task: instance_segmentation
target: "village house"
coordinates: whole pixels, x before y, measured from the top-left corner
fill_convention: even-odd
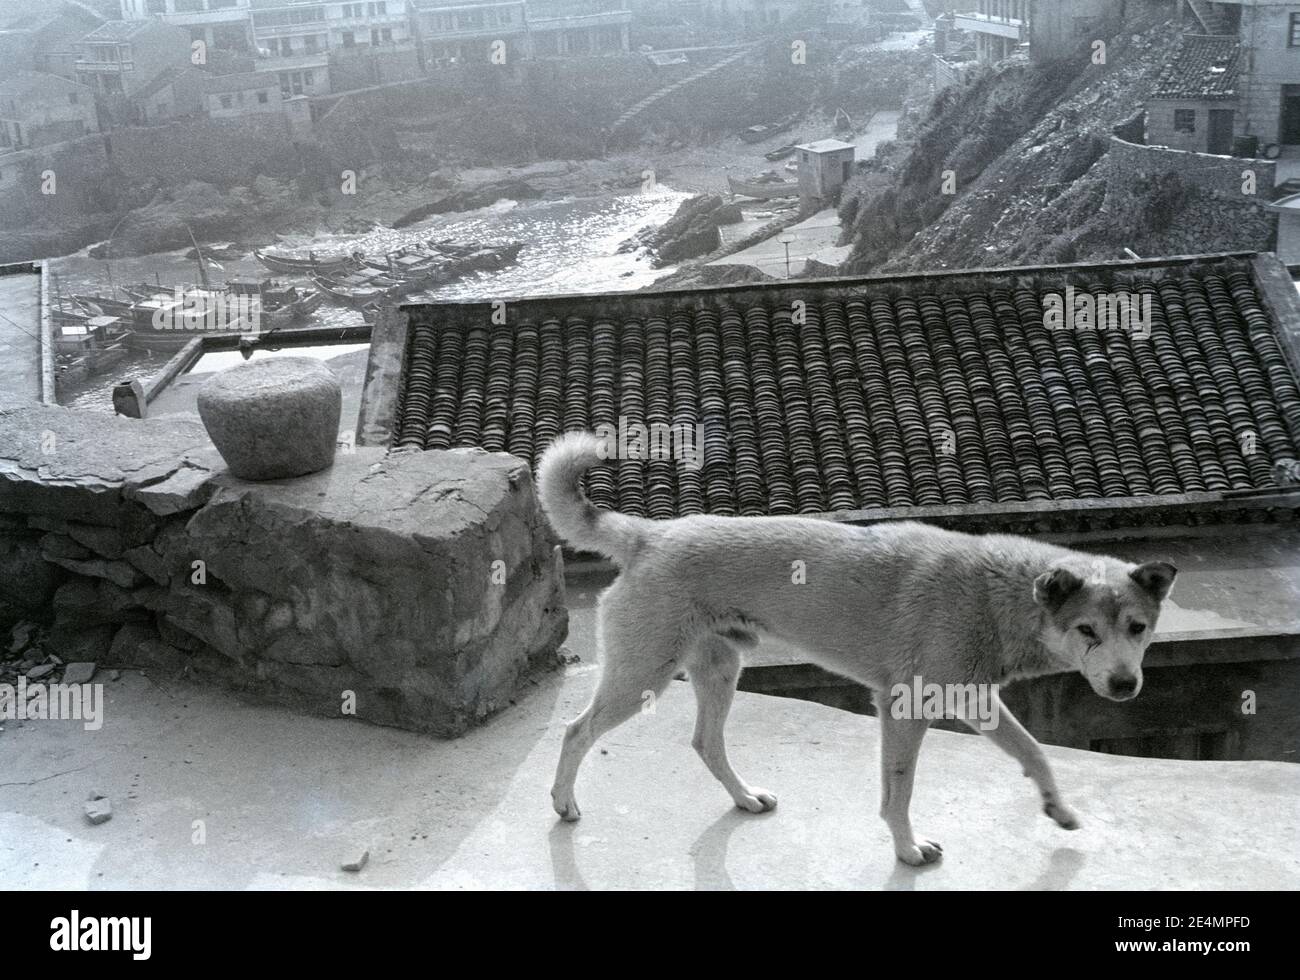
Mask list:
[[[191,65],[191,40],[189,31],[184,28],[154,20],[129,21],[117,20],[104,23],[83,37],[80,43],[81,54],[75,64],[77,80],[91,88],[98,96],[121,96],[129,98],[147,86],[159,75],[170,68]]]
[[[1236,37],[1185,35],[1175,58],[1162,72],[1147,106],[1146,143],[1178,149],[1224,155],[1232,153],[1234,132],[1240,104],[1239,90],[1243,53],[1241,44]]]
[[[32,11],[0,20],[0,77],[28,70],[59,75],[69,79],[75,79],[75,63],[79,54],[79,41],[104,20],[84,7],[70,5],[58,6],[51,4]]]
[[[155,124],[199,114],[203,108],[205,87],[212,76],[206,72],[190,66],[180,67],[172,66],[161,73],[150,83],[136,92],[132,100],[136,121],[142,124]]]
[[[519,59],[619,53],[629,50],[629,30],[632,14],[620,4],[591,0],[586,2],[531,0],[492,0],[468,3],[463,0],[415,0],[415,19],[428,68],[474,61],[489,63]]]
[[[413,51],[416,46],[407,0],[369,0],[365,2],[342,3],[317,0],[251,0],[252,26],[255,42],[259,50],[275,57],[324,54],[339,49],[403,49]]]
[[[319,58],[312,61],[303,61],[291,68],[282,69],[276,68],[246,73],[209,77],[205,88],[204,106],[208,116],[215,118],[228,118],[286,112],[284,102],[299,97],[327,94],[329,90],[329,68],[327,59]]]
[[[192,40],[201,41],[213,48],[237,51],[250,51],[252,47],[250,0],[121,0],[121,18],[133,21],[154,18],[189,29]]]
[[[540,58],[573,55],[597,55],[629,51],[629,33],[631,13],[615,0],[585,0],[579,3],[572,0],[527,0],[527,26],[531,47],[531,56]]]
[[[1035,61],[1044,62],[1072,56],[1091,35],[1101,36],[1099,28],[1108,18],[1118,15],[1121,5],[1113,0],[979,0],[972,6],[968,5],[953,14],[952,25],[955,30],[970,32],[974,38],[977,58],[981,63],[990,64],[1011,56],[1023,45],[1028,45],[1028,53]]]
[[[20,71],[10,77],[0,81],[0,154],[61,142],[95,132],[97,127],[94,95],[89,88],[76,82],[50,74]]]

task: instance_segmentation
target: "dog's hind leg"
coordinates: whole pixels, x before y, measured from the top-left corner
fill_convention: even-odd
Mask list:
[[[551,794],[555,810],[564,820],[575,821],[581,816],[574,794],[575,781],[581,762],[597,739],[641,711],[663,692],[680,665],[681,643],[670,641],[636,615],[610,615],[602,609],[602,672],[590,704],[567,728]]]
[[[891,832],[897,857],[906,864],[917,866],[939,861],[943,847],[932,841],[915,839],[910,822],[909,809],[918,753],[929,723],[927,719],[900,719],[892,717],[889,700],[881,696],[877,701],[882,743],[882,769],[881,814]]]
[[[766,790],[747,784],[734,770],[729,760],[725,744],[724,729],[740,671],[741,660],[739,652],[725,639],[716,635],[708,635],[697,643],[688,666],[697,701],[697,717],[692,744],[709,770],[724,786],[738,807],[756,813],[773,809],[777,803],[776,797]]]
[[[1043,811],[1064,829],[1072,830],[1080,827],[1078,816],[1061,799],[1051,768],[1039,744],[1018,721],[998,697],[996,703],[995,723],[990,727],[983,727],[978,719],[966,719],[966,723],[975,731],[986,736],[1020,763],[1024,774],[1032,779],[1039,789],[1043,802]]]

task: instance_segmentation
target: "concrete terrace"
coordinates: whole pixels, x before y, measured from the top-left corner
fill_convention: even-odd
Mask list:
[[[879,808],[877,721],[808,702],[738,693],[729,728],[729,744],[737,769],[781,798],[776,811],[758,816],[738,812],[689,747],[694,711],[689,684],[675,682],[655,708],[606,736],[589,757],[577,785],[584,816],[577,824],[560,824],[550,809],[549,786],[565,723],[584,705],[596,676],[593,647],[595,580],[575,579],[568,598],[572,614],[569,651],[581,660],[533,680],[517,704],[457,741],[440,741],[347,720],[329,721],[247,704],[178,676],[126,670],[116,682],[104,678],[106,720],[100,732],[84,732],[79,722],[7,722],[0,738],[8,765],[0,789],[0,886],[8,888],[130,888],[899,889],[1134,889],[1300,888],[1298,767],[1282,763],[1175,762],[1104,755],[1046,746],[1064,792],[1083,820],[1082,830],[1066,833],[1041,814],[1032,786],[992,744],[974,736],[932,731],[923,748],[912,812],[916,828],[946,846],[943,863],[918,871],[895,862]],[[91,827],[81,810],[92,790],[112,799],[113,820]],[[358,874],[339,868],[369,850],[369,864]],[[193,843],[201,825],[207,842]]]

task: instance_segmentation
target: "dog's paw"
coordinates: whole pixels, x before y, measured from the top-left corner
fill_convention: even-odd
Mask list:
[[[1081,826],[1080,821],[1076,813],[1068,806],[1058,801],[1051,801],[1044,804],[1043,812],[1057,823],[1062,828],[1068,830],[1076,830]]]
[[[775,795],[764,789],[757,787],[750,787],[748,793],[736,800],[736,805],[740,808],[753,813],[759,813],[773,810],[777,805],[777,799]]]
[[[938,862],[942,856],[942,847],[937,842],[922,840],[905,849],[895,851],[899,860],[911,866],[922,866]]]
[[[553,795],[553,806],[557,814],[566,822],[575,822],[580,818],[581,813],[575,799],[571,797],[565,798],[560,798]]]

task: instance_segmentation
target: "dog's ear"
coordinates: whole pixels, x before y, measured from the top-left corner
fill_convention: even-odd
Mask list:
[[[1130,579],[1144,591],[1158,601],[1162,601],[1168,594],[1177,574],[1177,568],[1169,562],[1155,561],[1145,563],[1134,568],[1129,574]]]
[[[1057,568],[1039,576],[1034,582],[1033,594],[1036,602],[1051,612],[1056,612],[1070,596],[1082,589],[1084,582],[1079,576],[1064,568]]]

